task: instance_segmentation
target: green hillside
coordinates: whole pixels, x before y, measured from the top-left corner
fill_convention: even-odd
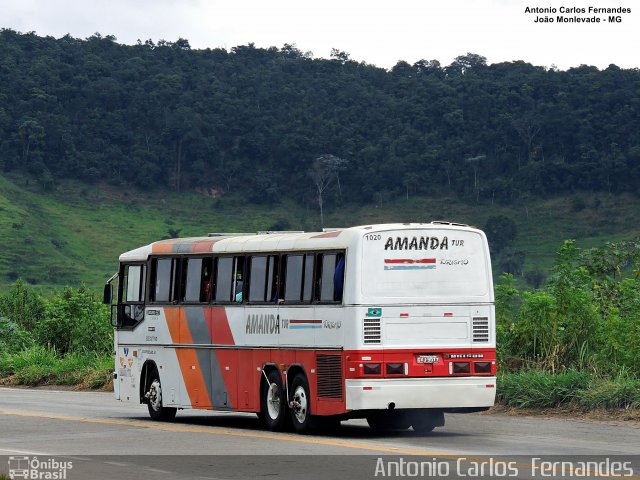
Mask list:
[[[116,269],[118,255],[122,252],[173,234],[181,236],[205,235],[209,232],[232,232],[277,229],[315,230],[319,228],[319,214],[316,206],[281,203],[269,206],[249,203],[241,196],[227,195],[220,198],[212,198],[193,192],[127,190],[110,186],[91,186],[69,181],[58,182],[51,191],[45,191],[32,178],[21,176],[0,176],[0,247],[3,253],[0,259],[0,286],[6,286],[20,277],[44,291],[64,286],[84,283],[97,290]],[[607,241],[630,239],[640,235],[640,200],[629,194],[613,196],[576,194],[571,196],[523,202],[514,205],[468,204],[452,198],[397,198],[361,207],[332,204],[325,209],[325,224],[329,226],[349,226],[368,223],[446,220],[471,224],[483,228],[490,217],[500,215],[513,219],[517,228],[517,235],[511,250],[524,252],[524,265],[519,271],[545,270],[552,264],[555,252],[564,239],[575,238],[582,247],[601,246]],[[501,273],[500,257],[495,257],[494,274]]]

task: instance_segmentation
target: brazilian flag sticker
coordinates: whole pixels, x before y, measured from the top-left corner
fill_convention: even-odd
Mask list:
[[[380,308],[368,308],[367,315],[365,316],[370,317],[381,317],[382,311],[382,309]]]

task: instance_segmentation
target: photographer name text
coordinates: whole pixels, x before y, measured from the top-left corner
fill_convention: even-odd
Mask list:
[[[541,24],[548,23],[585,23],[589,24],[606,23],[622,23],[626,16],[631,14],[631,7],[597,7],[593,6],[583,7],[569,7],[565,6],[557,7],[532,7],[526,6],[523,12],[530,16],[533,22]]]

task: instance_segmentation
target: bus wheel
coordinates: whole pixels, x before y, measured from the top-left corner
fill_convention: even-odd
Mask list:
[[[441,412],[426,412],[418,414],[419,413],[414,414],[411,419],[411,423],[413,430],[419,433],[428,433],[432,431],[437,427],[444,426],[444,413],[440,411]]]
[[[162,403],[162,389],[158,373],[154,370],[150,378],[149,389],[145,395],[147,402],[148,410],[151,418],[155,420],[168,421],[172,420],[176,416],[177,409],[170,407],[164,407]]]
[[[280,431],[284,429],[286,420],[286,398],[280,374],[275,370],[273,370],[267,375],[268,385],[265,381],[261,394],[261,410],[265,425],[270,431]]]
[[[307,380],[305,376],[301,374],[297,374],[294,378],[292,384],[292,397],[290,402],[291,416],[293,425],[296,432],[302,433],[308,430],[311,418],[310,411],[310,403],[309,388]]]

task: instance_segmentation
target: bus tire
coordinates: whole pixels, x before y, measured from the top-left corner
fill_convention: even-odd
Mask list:
[[[281,431],[285,428],[287,419],[286,418],[287,411],[286,406],[286,396],[280,373],[276,370],[272,370],[267,374],[268,383],[264,381],[261,396],[261,412],[264,423],[269,430],[274,431]]]
[[[294,429],[297,433],[305,433],[310,428],[311,420],[310,408],[311,408],[308,382],[305,375],[298,373],[294,378],[291,387],[290,413]]]
[[[444,426],[444,413],[440,411],[438,412],[423,412],[414,414],[411,419],[411,425],[414,431],[418,433],[430,433],[437,427]]]
[[[148,389],[145,396],[146,396],[147,404],[150,417],[154,420],[161,421],[170,421],[174,419],[176,415],[177,409],[172,407],[167,407],[163,406],[162,397],[162,388],[158,372],[154,369],[149,378]]]
[[[391,431],[392,430],[405,430],[409,428],[411,424],[407,420],[404,415],[388,412],[375,414],[366,417],[367,422],[372,430],[379,432]]]

